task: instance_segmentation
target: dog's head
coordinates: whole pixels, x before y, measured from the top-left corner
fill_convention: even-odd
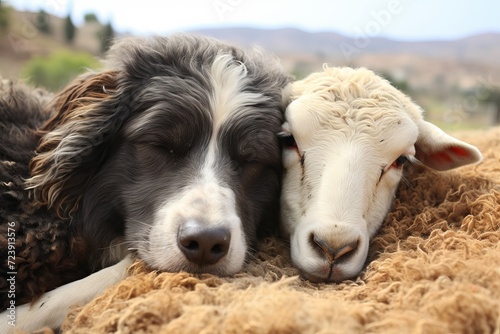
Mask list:
[[[68,216],[95,248],[106,247],[118,236],[125,235],[126,244],[152,267],[168,271],[206,272],[225,275],[241,270],[247,251],[254,242],[258,223],[279,195],[280,151],[277,137],[283,118],[281,91],[289,80],[275,60],[259,54],[250,55],[237,48],[215,40],[187,35],[178,35],[166,38],[128,39],[114,45],[107,58],[107,71],[83,75],[60,93],[51,105],[57,112],[44,128],[37,155],[31,162],[32,178],[28,181],[39,203],[53,208],[62,216]]]

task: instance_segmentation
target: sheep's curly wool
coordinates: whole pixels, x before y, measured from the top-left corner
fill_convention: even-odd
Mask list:
[[[223,278],[207,275],[196,276],[185,273],[166,273],[150,272],[140,261],[131,268],[131,276],[84,307],[72,309],[63,327],[65,333],[375,333],[500,333],[500,127],[488,131],[463,133],[456,136],[476,146],[484,153],[484,162],[445,173],[434,172],[418,165],[409,166],[405,181],[401,183],[394,206],[371,245],[368,266],[357,280],[335,284],[313,284],[298,277],[298,271],[291,266],[288,245],[275,237],[261,242],[260,252],[248,264],[245,271],[231,278]]]

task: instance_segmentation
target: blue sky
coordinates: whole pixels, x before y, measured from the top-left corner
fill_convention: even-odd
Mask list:
[[[140,0],[133,1],[120,0],[6,0],[9,5],[22,10],[38,10],[43,7],[46,11],[64,17],[70,9],[75,24],[81,24],[84,13],[94,12],[102,22],[111,21],[116,31],[138,34],[158,34],[189,30],[197,28],[243,26],[248,27],[271,28],[291,27],[311,31],[333,31],[352,36],[365,34],[402,40],[421,40],[454,39],[486,32],[500,32],[500,1],[496,0],[323,0],[183,0],[168,1]]]

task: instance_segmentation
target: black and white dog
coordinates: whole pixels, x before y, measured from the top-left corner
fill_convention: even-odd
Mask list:
[[[33,199],[30,213],[45,208],[59,216],[58,229],[68,229],[70,236],[82,243],[90,276],[64,285],[43,295],[33,303],[17,307],[15,313],[17,327],[29,331],[44,325],[55,327],[60,325],[70,305],[86,303],[107,287],[122,279],[132,258],[126,252],[131,251],[153,268],[165,271],[183,271],[230,276],[242,269],[249,250],[255,247],[258,226],[278,205],[281,166],[280,149],[277,137],[283,120],[282,90],[289,81],[277,61],[257,52],[251,54],[216,40],[188,35],[176,35],[168,37],[126,39],[114,45],[106,58],[106,69],[100,72],[85,74],[66,87],[44,109],[51,116],[38,130],[36,153],[29,163],[29,177],[26,182],[26,198]],[[8,309],[0,317],[0,333],[10,329]],[[1,111],[0,125],[7,127],[7,114],[21,111],[11,107]],[[21,220],[18,232],[26,236],[33,229],[43,228],[33,224],[26,228]],[[39,265],[43,266],[54,259],[41,256]],[[75,256],[72,247],[67,247],[68,256]],[[36,242],[50,243],[50,236]],[[4,161],[10,159],[6,153],[0,152]],[[59,232],[51,230],[52,239]]]

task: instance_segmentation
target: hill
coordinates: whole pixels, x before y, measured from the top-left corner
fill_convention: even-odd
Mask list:
[[[193,32],[212,36],[248,47],[256,43],[264,48],[279,53],[306,53],[321,54],[345,58],[348,60],[361,54],[373,53],[392,54],[407,53],[427,57],[442,57],[458,61],[469,62],[481,62],[500,66],[500,34],[491,33],[472,36],[458,40],[446,41],[405,42],[376,37],[360,36],[355,38],[341,35],[334,32],[323,32],[311,33],[295,29],[276,29],[272,30],[249,28],[224,28],[220,29],[211,29],[193,30]]]
[[[498,107],[488,101],[500,91],[500,34],[486,33],[456,40],[408,42],[377,37],[357,36],[351,37],[332,32],[321,32],[313,33],[291,28],[276,29],[234,28],[193,30],[189,32],[211,36],[246,47],[258,46],[277,55],[286,69],[298,78],[303,77],[313,71],[320,70],[324,63],[335,66],[364,66],[383,74],[411,89],[411,94],[419,104],[423,105],[437,124],[451,122],[466,123],[489,124]],[[9,31],[0,40],[0,73],[5,77],[18,78],[25,63],[35,56],[47,55],[57,50],[64,49],[89,52],[98,58],[100,47],[99,32],[103,27],[97,22],[90,22],[78,27],[74,43],[69,45],[64,42],[63,33],[64,19],[50,15],[48,19],[54,31],[49,36],[37,30],[37,14],[33,13],[12,11],[12,23]],[[442,116],[451,112],[452,117]]]
[[[279,29],[271,30],[248,28],[225,28],[223,29],[211,29],[195,30],[191,32],[211,36],[238,44],[244,47],[258,46],[274,52],[282,58],[286,66],[290,68],[291,63],[304,67],[305,73],[325,62],[333,65],[346,66],[364,66],[384,72],[390,72],[401,79],[408,80],[413,87],[426,87],[437,84],[441,85],[445,84],[466,89],[476,86],[480,79],[493,75],[500,78],[500,34],[483,34],[452,41],[434,41],[408,42],[391,40],[384,38],[354,38],[331,32],[311,33],[295,29]]]
[[[61,50],[81,51],[90,53],[96,56],[99,55],[100,45],[98,34],[102,27],[98,22],[92,22],[78,28],[75,38],[72,44],[65,43],[63,33],[64,19],[49,14],[48,21],[51,27],[51,33],[47,34],[40,31],[38,27],[40,23],[36,13],[26,12],[20,12],[12,10],[9,30],[2,37],[0,34],[0,73],[5,77],[14,78],[18,78],[25,63],[36,56],[46,56],[56,51]]]

